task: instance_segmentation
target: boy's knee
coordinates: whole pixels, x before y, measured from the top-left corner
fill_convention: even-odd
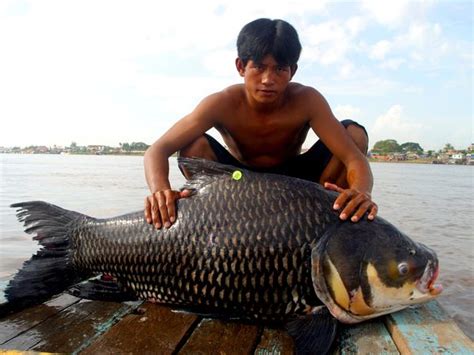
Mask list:
[[[193,157],[200,156],[200,152],[204,149],[204,145],[208,142],[204,136],[200,136],[189,144],[178,151],[178,155],[182,157]]]
[[[366,132],[364,128],[355,123],[352,123],[347,126],[346,125],[346,130],[356,145],[364,154],[367,153],[368,149],[368,137]]]
[[[200,136],[188,145],[184,147],[177,152],[180,157],[197,157],[212,160],[216,160],[215,155],[212,150],[210,146],[209,142],[205,136]]]

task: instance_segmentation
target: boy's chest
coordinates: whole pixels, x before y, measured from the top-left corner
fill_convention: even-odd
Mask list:
[[[231,151],[237,151],[243,156],[273,155],[282,156],[289,154],[297,153],[307,134],[309,127],[308,120],[298,116],[285,116],[274,115],[270,116],[263,116],[257,117],[249,116],[228,120],[224,126],[219,129]]]
[[[246,138],[249,138],[263,140],[276,140],[288,138],[291,138],[296,135],[308,124],[306,119],[297,114],[291,114],[281,113],[283,114],[263,115],[253,115],[237,116],[225,123],[225,130],[233,137],[239,140]]]

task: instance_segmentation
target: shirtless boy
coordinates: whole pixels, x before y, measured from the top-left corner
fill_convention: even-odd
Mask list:
[[[185,157],[199,157],[257,171],[277,173],[302,178],[323,184],[326,188],[340,193],[334,204],[334,209],[339,210],[341,219],[356,222],[366,214],[369,220],[374,219],[377,212],[377,206],[371,199],[373,180],[370,168],[365,157],[368,144],[368,138],[364,128],[353,121],[337,121],[323,96],[314,88],[291,82],[296,70],[301,48],[296,30],[286,22],[281,20],[257,19],[243,27],[237,39],[238,58],[234,61],[238,72],[244,79],[244,84],[237,84],[204,98],[192,112],[180,120],[150,147],[145,154],[145,174],[151,193],[145,200],[145,218],[157,228],[168,227],[176,220],[176,200],[190,196],[190,191],[175,191],[170,186],[168,158],[176,152]],[[300,154],[301,147],[310,128],[321,139],[307,152]],[[227,146],[227,150],[205,132],[213,127],[218,130]]]

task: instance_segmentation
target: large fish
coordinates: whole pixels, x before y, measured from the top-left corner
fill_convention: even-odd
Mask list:
[[[96,298],[133,297],[150,300],[197,312],[229,318],[284,322],[293,338],[298,352],[322,353],[328,351],[334,339],[337,321],[355,323],[402,309],[410,305],[430,300],[441,292],[441,286],[434,284],[438,274],[438,262],[435,252],[423,245],[413,241],[382,218],[355,223],[340,220],[332,207],[337,194],[323,189],[319,184],[278,175],[257,173],[198,159],[181,159],[180,164],[194,176],[185,186],[194,190],[193,196],[178,201],[178,220],[171,228],[158,230],[146,223],[142,211],[108,219],[96,219],[43,202],[29,202],[14,204],[19,220],[24,222],[27,233],[35,233],[42,249],[25,264],[8,286],[6,296],[10,306],[37,303],[93,275],[109,274],[118,282],[115,288],[96,281],[91,288],[86,284],[75,288],[76,293]]]

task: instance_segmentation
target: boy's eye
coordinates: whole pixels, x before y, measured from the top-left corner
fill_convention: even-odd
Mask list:
[[[281,73],[285,72],[289,72],[290,71],[290,67],[286,65],[280,65],[282,66],[277,66],[277,72]]]

